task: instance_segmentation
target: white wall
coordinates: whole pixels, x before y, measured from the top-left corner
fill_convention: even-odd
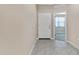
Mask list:
[[[68,10],[68,39],[71,43],[72,41],[72,43],[75,47],[79,48],[79,25],[78,27],[79,23],[79,5],[77,4],[75,5],[71,5],[67,7],[69,7]]]
[[[54,8],[54,13],[65,12],[66,11],[68,6],[64,4],[58,4],[60,5],[55,5]]]
[[[36,29],[35,30],[36,26],[36,6],[34,5],[0,5],[0,54],[28,54],[31,49],[31,48],[33,44],[33,40],[34,42],[36,35],[36,31],[35,33]]]
[[[38,5],[38,13],[52,13],[53,11],[53,6],[51,5]]]

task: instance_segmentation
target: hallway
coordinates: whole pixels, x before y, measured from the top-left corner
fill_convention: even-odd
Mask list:
[[[72,4],[71,5],[67,4],[49,4],[51,5],[47,4],[30,4],[26,5],[28,4],[16,5],[17,4],[10,5],[2,4],[4,5],[0,5],[0,55],[31,55],[29,54],[34,55],[79,55],[79,26],[78,27],[79,23],[79,4],[76,5]],[[49,38],[52,40],[46,39],[36,40],[39,38]],[[63,41],[68,41],[69,43],[65,42]],[[60,40],[62,41],[57,41]],[[71,44],[69,44],[70,42]],[[72,44],[72,46],[70,45]],[[76,49],[77,47],[78,49]],[[54,40],[55,39],[57,40]]]
[[[53,40],[48,40],[42,39],[44,40],[37,40],[37,41],[34,48],[32,52],[32,55],[78,55],[79,53],[79,51],[75,48],[73,47],[69,44],[63,41]]]

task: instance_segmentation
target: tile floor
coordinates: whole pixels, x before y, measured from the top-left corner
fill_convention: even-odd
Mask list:
[[[78,55],[79,53],[79,51],[75,48],[71,46],[71,45],[63,41],[53,40],[37,40],[36,44],[33,50],[31,55]]]

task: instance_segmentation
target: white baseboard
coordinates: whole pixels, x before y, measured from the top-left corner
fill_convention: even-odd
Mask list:
[[[54,40],[54,38],[49,38],[52,40]]]
[[[79,47],[77,45],[70,41],[67,41],[67,42],[77,49],[79,50]]]
[[[39,38],[36,38],[37,41]]]
[[[28,55],[32,55],[31,54],[35,46],[37,40],[36,38],[33,42],[32,46],[28,54]]]

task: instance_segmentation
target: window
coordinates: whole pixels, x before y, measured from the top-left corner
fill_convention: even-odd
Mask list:
[[[65,12],[59,12],[61,13],[56,13],[56,15],[65,15],[67,13]]]
[[[56,23],[56,27],[64,27],[65,26],[64,21],[65,23],[65,18],[60,16],[56,16],[55,19]]]

